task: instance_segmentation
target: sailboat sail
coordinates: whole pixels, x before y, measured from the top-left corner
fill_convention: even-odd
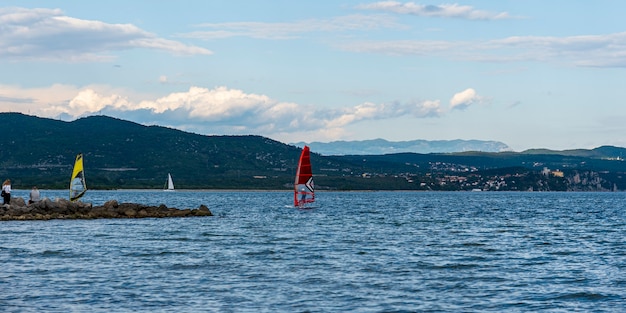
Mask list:
[[[310,160],[310,150],[308,146],[305,146],[302,151],[299,161],[294,185],[295,186],[294,193],[294,205],[298,207],[302,207],[309,203],[313,203],[315,201],[314,184],[312,174],[312,170]]]
[[[87,190],[84,172],[83,163],[83,156],[80,152],[76,157],[70,182],[69,190],[70,194],[69,195],[70,201],[76,201],[84,195]]]
[[[168,177],[166,183],[165,189],[164,190],[168,191],[172,191],[174,190],[174,186],[173,181],[171,176],[172,175],[168,173]]]

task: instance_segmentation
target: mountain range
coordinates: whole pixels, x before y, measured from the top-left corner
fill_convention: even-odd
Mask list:
[[[389,141],[382,139],[372,139],[374,140],[352,141],[314,142],[307,143],[301,142],[292,144],[299,147],[309,146],[311,150],[323,155],[374,155],[400,153],[448,153],[472,151],[491,152],[498,152],[509,151],[510,149],[506,144],[496,141],[470,140],[436,140],[432,141],[424,140],[398,141]]]
[[[0,139],[0,179],[10,178],[15,189],[28,189],[32,186],[51,189],[67,189],[75,154],[83,153],[87,184],[89,189],[159,189],[164,187],[167,175],[171,174],[178,189],[291,189],[301,148],[260,136],[205,136],[160,126],[145,126],[132,122],[105,116],[89,116],[69,122],[15,113],[0,113],[0,123],[3,127],[3,135]],[[324,155],[312,148],[311,158],[317,188],[331,190],[460,190],[475,189],[477,184],[490,191],[494,181],[513,180],[500,190],[626,190],[626,166],[623,160],[626,148],[605,146],[596,148],[559,151],[534,149],[521,152],[491,152],[471,151],[448,153],[419,153],[409,152],[371,155],[364,154]],[[558,175],[546,175],[556,170]],[[506,147],[495,142],[496,147]]]

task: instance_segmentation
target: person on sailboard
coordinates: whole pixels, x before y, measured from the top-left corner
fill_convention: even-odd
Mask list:
[[[40,193],[37,187],[35,186],[34,185],[30,193],[29,205],[30,204],[40,201]]]
[[[2,190],[1,194],[3,198],[3,204],[10,204],[11,196],[11,183],[10,179],[6,179],[2,185]]]
[[[304,186],[303,185],[300,189],[300,204],[303,205],[305,204],[305,201],[307,197],[306,187]]]

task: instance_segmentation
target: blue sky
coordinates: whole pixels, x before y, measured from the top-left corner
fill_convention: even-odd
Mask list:
[[[626,1],[540,1],[526,0],[449,2],[427,1],[136,1],[4,1],[0,6],[0,110],[70,121],[85,116],[102,114],[149,125],[160,125],[207,135],[257,134],[284,142],[383,139],[395,141],[420,139],[433,140],[472,139],[502,141],[516,151],[534,148],[566,149],[592,148],[604,145],[626,146],[626,19]]]

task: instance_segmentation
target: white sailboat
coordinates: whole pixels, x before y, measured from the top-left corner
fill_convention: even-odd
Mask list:
[[[170,173],[168,173],[168,177],[166,183],[166,187],[165,185],[164,191],[175,191],[173,181]]]

